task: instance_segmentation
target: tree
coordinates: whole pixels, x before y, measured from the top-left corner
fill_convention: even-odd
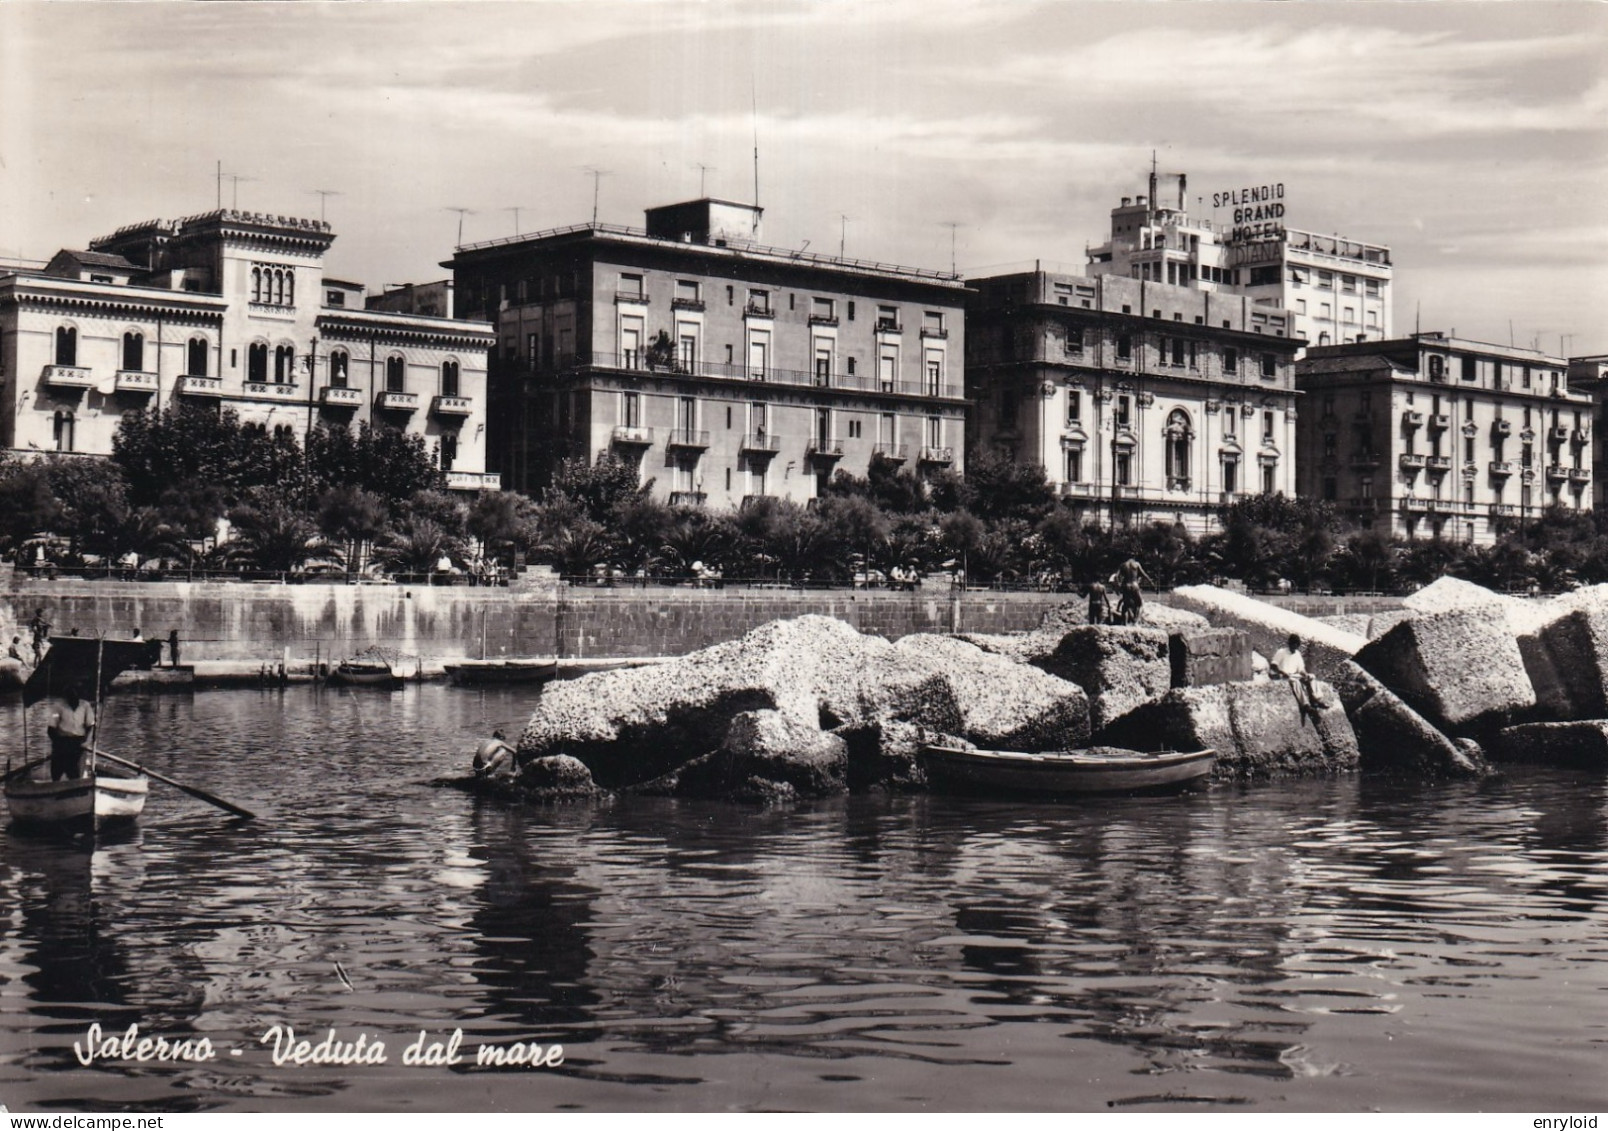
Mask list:
[[[318,427],[308,435],[306,462],[309,497],[318,498],[328,491],[341,486],[355,486],[376,494],[393,507],[423,491],[445,491],[446,477],[431,456],[423,436],[389,427],[374,427],[363,421],[355,433],[347,427]]]
[[[675,523],[674,512],[666,505],[643,494],[616,504],[610,515],[609,528],[613,533],[611,560],[626,576],[648,571],[661,555],[665,540]]]
[[[603,455],[593,465],[579,459],[566,459],[559,462],[543,501],[549,507],[569,507],[593,522],[604,523],[617,505],[636,499],[646,498],[651,491],[653,480],[642,483],[637,468],[609,455]]]
[[[979,451],[970,456],[963,476],[947,470],[935,478],[932,489],[932,501],[942,511],[966,510],[986,521],[1012,518],[1036,524],[1050,513],[1056,502],[1043,468],[1040,464],[1021,463],[991,451]]]
[[[442,559],[461,565],[464,559],[463,540],[434,518],[425,514],[408,514],[395,528],[384,535],[374,552],[375,560],[390,572],[426,575],[436,572]]]
[[[1309,589],[1313,579],[1327,567],[1341,523],[1333,506],[1325,501],[1271,494],[1244,496],[1222,511],[1223,534],[1213,542],[1218,571],[1260,587],[1284,577],[1294,580]]]
[[[54,532],[62,512],[61,503],[52,488],[46,465],[43,461],[23,461],[7,459],[0,463],[0,553],[14,556],[20,553],[22,546],[37,534]]]
[[[483,492],[471,506],[467,521],[468,532],[480,541],[488,557],[512,566],[514,550],[523,549],[528,555],[539,543],[539,514],[535,503],[525,495],[511,491]]]
[[[323,536],[343,544],[343,556],[348,572],[361,571],[369,557],[370,548],[388,529],[389,511],[384,499],[375,493],[354,485],[344,485],[327,490],[318,500],[317,525]]]
[[[230,511],[229,518],[233,528],[231,537],[224,550],[230,562],[276,572],[299,572],[311,561],[332,562],[339,560],[333,550],[324,544],[312,519],[270,492],[258,489]]]
[[[178,483],[191,482],[215,485],[229,503],[238,502],[251,488],[272,486],[297,498],[303,493],[304,457],[294,437],[281,430],[271,434],[261,425],[242,425],[234,411],[187,404],[165,410],[153,409],[125,414],[113,439],[112,462],[120,468],[127,483],[130,506],[159,505],[162,494]]]

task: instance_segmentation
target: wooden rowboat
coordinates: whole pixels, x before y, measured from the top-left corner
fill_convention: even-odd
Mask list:
[[[72,832],[93,831],[137,819],[143,810],[149,789],[148,777],[102,766],[83,777],[52,781],[35,777],[19,777],[6,782],[4,790],[14,825],[24,829]]]
[[[1106,794],[1178,788],[1210,775],[1215,759],[1215,750],[1147,753],[1110,747],[1033,753],[928,745],[923,748],[923,757],[930,776],[939,784],[949,788],[1052,795]]]
[[[544,683],[556,677],[558,661],[516,660],[466,660],[442,665],[452,683],[463,685]]]
[[[328,684],[335,686],[373,686],[393,690],[405,687],[405,678],[395,673],[389,662],[383,660],[353,659],[341,663],[328,675]]]

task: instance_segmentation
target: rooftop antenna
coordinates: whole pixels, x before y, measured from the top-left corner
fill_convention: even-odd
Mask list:
[[[848,217],[844,214],[840,214],[840,244],[839,259],[845,258],[846,232],[846,228]]]
[[[594,182],[594,192],[592,216],[592,226],[596,227],[598,220],[598,206],[600,181],[602,176],[609,175],[609,171],[587,166],[582,169],[591,175]]]
[[[962,225],[958,222],[941,222],[941,226],[949,228],[951,233],[951,275],[957,275],[956,264],[956,233],[958,228]]]
[[[328,190],[316,189],[309,192],[320,196],[320,222],[326,221],[326,208],[327,198],[331,196],[344,195],[344,193],[333,190]]]
[[[705,198],[706,194],[705,181],[707,172],[712,171],[716,171],[716,167],[700,163],[698,163],[694,166],[700,170],[700,184],[699,195],[700,199]]]
[[[463,220],[465,215],[474,214],[474,211],[463,207],[449,207],[444,208],[443,210],[454,212],[458,214],[458,230],[456,246],[462,246],[462,241]]]
[[[502,209],[505,211],[512,211],[514,220],[514,234],[516,237],[520,235],[522,230],[520,224],[519,215],[523,206],[509,206]]]
[[[238,210],[238,185],[241,181],[252,182],[257,178],[235,174],[224,174],[224,178],[231,180],[232,190],[232,194],[231,207]]]
[[[756,210],[760,204],[759,155],[757,113],[757,77],[751,71],[751,86],[753,141],[754,203]]]

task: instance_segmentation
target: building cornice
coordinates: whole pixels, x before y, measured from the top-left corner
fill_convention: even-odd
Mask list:
[[[496,342],[496,330],[490,323],[417,315],[409,315],[364,311],[337,311],[326,308],[319,313],[314,326],[325,336],[344,334],[360,338],[381,337],[391,340],[468,349],[489,349]]]
[[[220,320],[229,305],[222,296],[116,284],[101,284],[38,275],[18,276],[0,279],[0,303],[14,302],[27,309],[55,309],[100,310],[110,313],[173,317],[183,316],[199,320]]]

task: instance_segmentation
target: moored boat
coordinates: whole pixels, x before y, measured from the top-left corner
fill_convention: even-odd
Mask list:
[[[1034,753],[930,745],[923,747],[923,760],[934,782],[947,787],[1046,795],[1106,794],[1179,788],[1209,775],[1216,759],[1214,750],[1187,752],[1168,751],[1148,753],[1109,747]]]
[[[558,665],[556,660],[464,660],[442,665],[452,683],[464,685],[544,683],[556,677]]]
[[[354,658],[340,663],[328,676],[328,683],[335,686],[368,686],[381,687],[389,690],[400,689],[405,685],[404,677],[397,674],[389,661],[375,658]]]

